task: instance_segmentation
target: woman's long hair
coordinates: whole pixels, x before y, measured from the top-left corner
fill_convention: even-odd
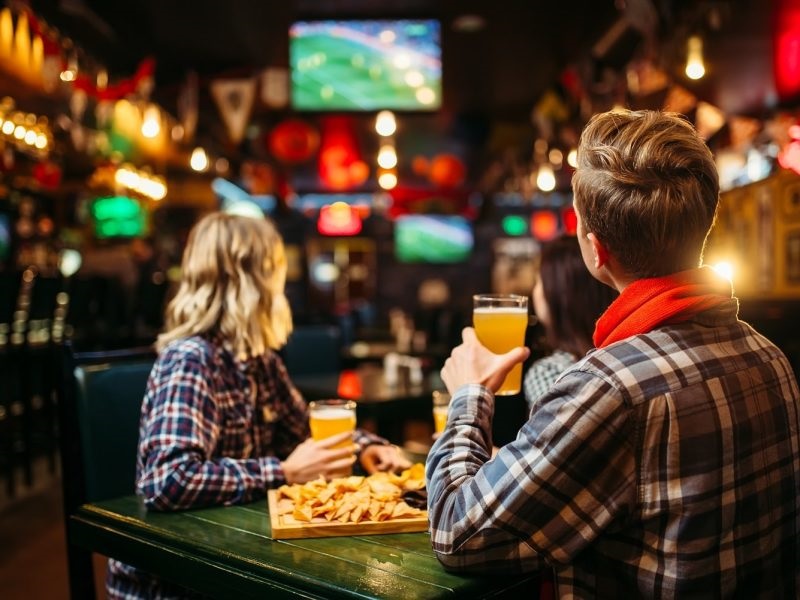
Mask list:
[[[267,220],[213,212],[199,221],[192,229],[183,255],[181,281],[176,295],[167,306],[164,332],[157,338],[156,347],[160,350],[173,340],[209,333],[217,336],[239,358],[260,356],[270,349],[277,349],[284,345],[292,329],[291,312],[284,291],[287,264],[282,239],[272,223]]]
[[[552,349],[559,349],[580,357],[593,347],[592,337],[597,319],[617,296],[617,292],[594,278],[590,273],[584,263],[577,238],[573,236],[563,236],[543,245],[541,253],[539,278],[541,277],[544,297],[549,313],[549,323],[545,328],[547,340]]]

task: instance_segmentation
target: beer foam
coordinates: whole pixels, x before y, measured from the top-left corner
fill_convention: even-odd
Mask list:
[[[332,408],[328,409],[320,409],[312,410],[311,413],[314,419],[321,420],[332,420],[351,419],[355,419],[355,415],[354,411],[344,408]]]
[[[479,307],[474,309],[474,313],[485,315],[494,314],[512,314],[514,315],[527,314],[527,307]]]

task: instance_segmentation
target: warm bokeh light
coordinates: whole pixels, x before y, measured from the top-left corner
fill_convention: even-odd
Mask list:
[[[67,278],[75,274],[79,269],[82,263],[82,257],[79,251],[72,249],[65,249],[61,251],[59,262],[59,269],[62,275]]]
[[[144,137],[151,139],[157,137],[161,130],[160,121],[161,117],[159,109],[154,105],[149,105],[146,110],[145,109],[141,128],[141,132]]]
[[[398,161],[396,152],[394,147],[390,145],[385,145],[380,148],[377,158],[377,162],[380,167],[386,169],[390,169],[396,166]]]
[[[397,126],[395,116],[391,111],[385,110],[379,112],[376,117],[375,128],[378,134],[384,137],[394,135]]]
[[[536,186],[542,191],[549,192],[555,189],[556,181],[552,166],[546,163],[540,165],[536,179]]]
[[[379,175],[378,179],[378,183],[381,188],[388,190],[395,188],[397,184],[397,177],[395,173],[391,172],[384,172]]]
[[[205,171],[209,167],[209,162],[208,157],[205,151],[202,147],[196,147],[191,154],[190,163],[191,168],[196,171],[199,172]]]
[[[688,41],[687,62],[685,72],[690,79],[697,80],[701,78],[705,75],[705,68],[703,60],[702,39],[698,36],[691,36]]]
[[[569,151],[567,158],[567,162],[571,167],[576,168],[577,166],[577,149],[574,148]]]

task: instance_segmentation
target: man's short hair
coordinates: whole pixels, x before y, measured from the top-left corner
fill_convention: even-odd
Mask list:
[[[719,197],[718,173],[710,150],[691,125],[678,114],[653,111],[615,111],[595,115],[583,130],[578,151],[578,164],[573,179],[575,203],[586,232],[594,233],[628,274],[636,278],[661,276],[699,266],[708,232],[713,224]]]

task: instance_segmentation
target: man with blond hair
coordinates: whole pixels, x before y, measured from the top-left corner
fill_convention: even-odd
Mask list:
[[[528,357],[525,347],[497,356],[481,345],[470,327],[444,366],[442,376],[453,397],[447,427],[428,455],[427,471],[432,545],[447,570],[470,572],[519,572],[554,568],[557,596],[570,598],[695,597],[797,598],[799,568],[800,444],[797,383],[788,362],[778,348],[737,318],[738,304],[729,283],[699,264],[719,199],[718,177],[710,150],[687,122],[675,114],[627,111],[595,115],[582,134],[573,184],[579,243],[589,272],[621,293],[596,323],[593,349],[534,403],[529,419],[514,440],[491,459],[494,393],[512,366]]]

